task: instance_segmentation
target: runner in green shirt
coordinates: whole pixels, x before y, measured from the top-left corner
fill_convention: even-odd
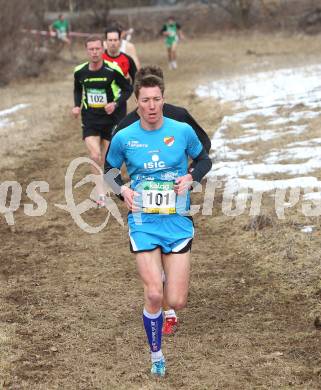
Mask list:
[[[57,20],[56,20],[49,26],[49,30],[51,35],[56,37],[59,41],[61,41],[69,46],[71,45],[71,41],[69,36],[70,30],[70,26],[69,21],[65,19],[63,14],[60,14]]]
[[[161,32],[164,37],[165,35],[165,44],[167,48],[168,57],[169,69],[177,69],[177,63],[176,59],[177,57],[176,52],[177,48],[177,44],[179,40],[184,38],[181,28],[180,24],[176,22],[174,18],[170,16],[167,21],[163,26]]]

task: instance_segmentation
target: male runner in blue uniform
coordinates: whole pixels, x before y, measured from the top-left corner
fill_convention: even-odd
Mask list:
[[[106,158],[105,171],[107,181],[116,192],[122,195],[129,210],[128,220],[131,251],[135,253],[138,271],[144,286],[145,307],[143,313],[143,321],[151,352],[152,366],[151,373],[160,376],[165,376],[165,361],[161,348],[163,315],[161,308],[164,293],[169,306],[176,310],[185,307],[187,301],[190,263],[190,253],[194,230],[192,219],[188,216],[189,204],[189,189],[193,181],[201,182],[202,177],[211,169],[211,161],[194,131],[189,125],[167,118],[163,116],[164,94],[164,81],[154,74],[135,80],[134,90],[138,105],[140,120],[119,132],[113,138]],[[112,181],[110,170],[114,168],[120,169],[125,161],[131,181],[131,187],[124,186],[120,174]],[[190,156],[195,162],[193,173],[188,173],[188,160]],[[165,287],[163,290],[162,269],[166,274]]]
[[[170,118],[180,122],[184,122],[188,124],[192,127],[207,153],[209,153],[211,146],[211,142],[206,132],[197,122],[185,108],[166,103],[163,104],[163,116]],[[165,300],[163,304],[164,321],[163,326],[163,335],[171,335],[175,333],[178,327],[178,320],[176,312],[168,306]],[[126,116],[117,126],[113,134],[114,135],[119,131],[140,120],[140,116],[136,109]],[[164,79],[163,70],[158,66],[148,65],[139,70],[136,77],[141,78],[151,74]],[[194,163],[193,161],[189,168],[189,172],[192,172]]]

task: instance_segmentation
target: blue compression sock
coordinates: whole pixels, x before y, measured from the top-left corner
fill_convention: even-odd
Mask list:
[[[159,310],[159,312],[152,314],[148,313],[146,309],[144,309],[143,316],[143,320],[145,329],[150,347],[151,352],[153,353],[157,352],[161,350],[162,332],[163,319],[162,310]]]

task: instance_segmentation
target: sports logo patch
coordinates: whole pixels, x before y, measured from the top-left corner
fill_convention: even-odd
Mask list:
[[[171,137],[164,137],[164,143],[168,146],[172,146],[174,144],[175,140],[174,136],[169,136]]]

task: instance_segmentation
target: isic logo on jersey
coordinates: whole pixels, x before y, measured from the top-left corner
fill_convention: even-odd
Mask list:
[[[147,169],[164,168],[165,168],[165,162],[163,161],[159,161],[159,156],[156,154],[155,154],[151,156],[152,161],[145,163],[144,164],[144,168]]]
[[[174,144],[175,140],[174,136],[170,136],[168,137],[164,137],[164,143],[168,146],[172,146]]]

